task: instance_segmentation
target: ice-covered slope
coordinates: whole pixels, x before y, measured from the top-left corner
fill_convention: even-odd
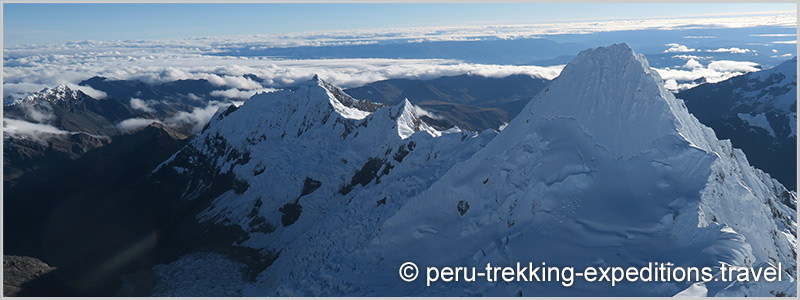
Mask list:
[[[749,166],[744,154],[725,140],[719,141],[712,130],[700,124],[672,94],[664,88],[661,79],[642,56],[634,53],[626,44],[617,45],[584,51],[491,142],[466,161],[457,164],[428,189],[404,202],[398,212],[385,220],[368,245],[357,251],[330,254],[316,271],[290,272],[284,280],[273,279],[287,269],[268,269],[247,293],[260,294],[277,289],[279,294],[362,295],[491,295],[500,296],[585,295],[638,295],[671,296],[689,288],[694,282],[623,283],[611,288],[610,283],[588,283],[577,278],[570,289],[558,283],[439,282],[425,288],[425,266],[485,266],[487,262],[502,266],[531,262],[580,268],[588,266],[645,266],[650,262],[671,262],[681,267],[719,267],[719,261],[738,266],[782,265],[783,282],[724,283],[719,281],[696,284],[689,292],[704,291],[708,295],[794,295],[796,287],[796,196],[766,174]],[[413,284],[398,278],[398,266],[407,261],[415,262],[423,272]]]
[[[178,178],[184,201],[199,203],[204,209],[196,216],[200,221],[240,227],[245,233],[234,245],[257,249],[266,261],[278,257],[259,277],[263,286],[277,286],[297,274],[308,274],[331,258],[347,255],[374,237],[382,220],[392,215],[408,198],[425,189],[457,162],[467,159],[497,134],[490,130],[479,134],[452,129],[444,132],[436,131],[421,120],[410,102],[389,106],[354,99],[335,86],[315,78],[295,89],[256,95],[238,108],[219,112],[193,141],[161,166],[153,175],[156,180]],[[162,278],[169,283],[155,292],[159,295],[192,295],[192,287],[211,284],[183,278]],[[199,266],[193,256],[158,268],[164,272],[185,268],[188,260]],[[239,295],[233,287],[226,295]],[[207,264],[221,263],[216,259]]]

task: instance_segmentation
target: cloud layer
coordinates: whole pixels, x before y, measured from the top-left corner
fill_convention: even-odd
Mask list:
[[[628,30],[670,30],[690,28],[738,28],[760,26],[796,27],[796,14],[738,17],[629,20],[435,27],[364,30],[342,30],[338,31],[205,37],[158,40],[98,41],[71,42],[58,45],[19,45],[5,48],[3,89],[6,96],[16,97],[63,83],[76,83],[96,75],[119,79],[136,79],[148,82],[161,82],[182,79],[206,79],[220,88],[218,94],[242,99],[253,91],[269,87],[282,87],[318,74],[336,84],[346,87],[358,86],[373,81],[394,78],[430,78],[468,73],[494,77],[516,74],[526,74],[551,79],[560,72],[561,67],[508,66],[469,64],[453,60],[359,59],[305,60],[288,60],[260,57],[219,56],[218,54],[233,49],[246,49],[255,50],[274,47],[399,43],[430,41],[453,41],[534,38],[558,34],[582,34]],[[668,52],[689,52],[696,50],[683,45],[671,44]],[[242,75],[248,73],[255,74],[266,80],[264,86]],[[78,87],[92,97],[105,97],[100,92]]]
[[[243,102],[220,102],[212,101],[205,107],[196,107],[189,111],[181,111],[164,120],[141,118],[132,118],[121,121],[116,126],[119,131],[123,133],[132,132],[150,125],[153,123],[158,123],[175,128],[188,127],[191,133],[198,133],[220,108],[224,108],[230,105],[240,106]]]
[[[270,59],[259,57],[241,57],[221,56],[191,53],[182,53],[177,49],[154,48],[150,49],[137,49],[125,54],[115,50],[96,51],[96,56],[88,57],[82,52],[53,55],[40,55],[19,51],[5,58],[4,87],[5,95],[16,97],[40,91],[44,88],[64,83],[69,83],[93,97],[105,97],[98,91],[93,91],[85,87],[76,87],[76,83],[94,76],[102,76],[115,79],[132,79],[150,83],[166,82],[184,79],[205,79],[220,88],[215,95],[236,99],[244,99],[259,91],[269,91],[271,87],[283,87],[293,85],[299,81],[305,81],[318,74],[327,80],[343,87],[353,87],[380,80],[396,78],[412,78],[427,79],[450,75],[473,74],[491,77],[502,77],[515,74],[523,74],[550,79],[558,75],[563,66],[523,66],[472,64],[455,60],[433,59],[327,59],[323,60],[309,59],[302,60]],[[254,74],[264,81],[264,85],[245,77],[244,74]]]
[[[746,61],[737,61],[723,60],[711,61],[705,66],[700,62],[694,58],[690,58],[681,68],[671,69],[673,68],[656,68],[656,70],[664,80],[666,88],[675,91],[684,90],[699,85],[698,80],[702,78],[702,82],[714,83],[726,80],[733,77],[741,75],[748,72],[760,71],[759,65],[755,63]]]
[[[55,136],[71,134],[85,134],[97,138],[108,138],[104,136],[93,135],[85,132],[71,132],[60,129],[48,124],[34,123],[21,120],[3,118],[3,135],[5,136],[25,139],[29,139],[41,144],[47,144],[48,139]]]
[[[450,75],[471,74],[494,77],[522,74],[551,79],[559,74],[563,66],[515,66],[465,63],[457,60],[435,59],[303,59],[299,60],[262,57],[225,56],[219,55],[234,49],[256,50],[277,47],[342,45],[388,43],[416,43],[426,41],[471,41],[478,40],[536,38],[559,34],[584,34],[625,30],[676,30],[690,28],[738,28],[760,26],[796,27],[796,14],[738,17],[631,20],[464,26],[384,29],[205,37],[157,40],[95,41],[72,42],[56,45],[25,45],[6,47],[4,55],[3,86],[4,97],[17,98],[60,84],[67,84],[95,98],[107,97],[103,92],[75,85],[81,81],[94,76],[139,80],[146,82],[164,82],[185,79],[205,79],[217,87],[213,95],[234,99],[244,99],[258,92],[289,86],[318,74],[333,83],[346,88],[386,79],[401,78],[427,79]],[[737,53],[746,53],[751,50],[736,47],[701,50],[675,43],[667,45],[666,52],[693,54],[707,51]],[[721,72],[719,64],[703,68],[693,62],[686,66],[689,70],[700,71],[715,67],[710,71]],[[145,111],[151,108],[145,98],[136,108]],[[263,84],[241,75],[253,74],[264,80]],[[708,35],[695,38],[714,38]],[[694,56],[701,63],[707,63]]]

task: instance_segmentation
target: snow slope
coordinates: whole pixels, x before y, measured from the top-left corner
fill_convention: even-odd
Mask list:
[[[219,195],[197,216],[199,220],[215,222],[222,225],[238,225],[247,233],[236,245],[259,249],[266,258],[279,253],[277,260],[262,274],[266,281],[258,285],[270,285],[288,278],[287,273],[300,274],[322,264],[331,256],[346,255],[373,237],[381,221],[388,217],[407,199],[426,188],[457,162],[465,160],[489,142],[497,133],[490,130],[481,133],[463,132],[456,127],[440,133],[421,121],[410,101],[391,106],[353,99],[338,88],[315,78],[296,89],[258,94],[237,109],[231,108],[217,113],[206,129],[187,146],[153,172],[161,178],[183,176],[188,182],[184,188],[183,198],[187,201],[198,199],[213,186],[212,181],[233,176],[236,187]],[[192,290],[190,285],[166,284],[167,290],[159,290],[160,294],[187,294],[180,289]],[[180,261],[162,268],[182,268]],[[194,257],[188,261],[195,262],[203,257]]]
[[[495,138],[471,158],[454,166],[428,189],[405,202],[399,210],[383,223],[370,242],[358,251],[338,254],[331,250],[325,264],[314,270],[289,273],[286,280],[272,279],[286,269],[268,269],[246,294],[267,294],[277,288],[280,295],[460,295],[523,296],[581,295],[673,296],[683,291],[692,295],[704,289],[708,295],[795,295],[796,219],[796,196],[768,175],[749,166],[744,154],[725,141],[719,141],[712,130],[700,124],[667,89],[643,56],[634,53],[626,44],[617,45],[584,51]],[[643,266],[650,262],[672,262],[679,266],[719,266],[719,261],[738,266],[782,265],[785,281],[777,283],[670,282],[621,284],[614,288],[608,283],[589,283],[578,280],[568,289],[558,283],[452,282],[425,286],[424,273],[412,284],[399,279],[398,267],[408,260],[420,266],[485,266],[486,262],[503,266],[529,262],[563,266]]]

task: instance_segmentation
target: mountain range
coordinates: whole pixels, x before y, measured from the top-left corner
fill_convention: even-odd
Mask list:
[[[715,105],[737,114],[769,114],[786,105],[751,105],[790,97],[792,84],[786,69],[747,75],[745,95],[767,87],[766,96],[738,100],[751,106],[713,104],[696,97],[684,102],[663,87],[663,82],[644,57],[623,44],[581,51],[553,82],[522,76],[499,79],[459,76],[431,81],[395,80],[344,90],[317,77],[298,86],[256,95],[240,105],[222,103],[204,126],[175,126],[159,121],[128,132],[110,130],[124,120],[139,118],[163,119],[210,104],[209,100],[190,102],[211,94],[201,80],[157,87],[96,77],[80,84],[107,92],[107,100],[97,100],[63,86],[6,107],[5,118],[33,123],[38,115],[25,112],[24,105],[33,105],[39,113],[49,104],[56,118],[42,120],[71,136],[106,136],[109,140],[43,168],[17,168],[27,175],[16,177],[5,193],[5,253],[39,258],[56,269],[20,288],[20,295],[287,296],[444,296],[524,296],[605,295],[670,296],[678,294],[755,296],[796,295],[796,193],[749,163],[750,156],[700,122],[689,111]],[[652,261],[670,261],[679,266],[782,266],[783,282],[732,283],[712,282],[623,283],[620,287],[578,281],[569,289],[558,283],[539,284],[480,282],[441,283],[426,287],[423,277],[409,284],[397,277],[397,268],[408,260],[422,266],[445,265],[460,266],[503,265],[528,261],[571,266],[640,266]],[[129,98],[147,99],[169,98],[148,111],[133,108]],[[4,150],[35,139],[5,136]],[[90,118],[72,122],[69,107],[79,106]],[[7,155],[5,167],[18,163]],[[778,136],[788,132],[772,129]]]

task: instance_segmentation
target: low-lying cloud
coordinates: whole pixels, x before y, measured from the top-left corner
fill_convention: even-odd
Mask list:
[[[360,86],[375,81],[400,78],[429,79],[445,76],[471,74],[489,77],[502,77],[518,74],[523,74],[548,79],[558,76],[563,66],[521,66],[466,63],[458,60],[436,59],[311,59],[300,60],[270,59],[259,57],[237,57],[170,53],[166,50],[154,49],[163,52],[143,53],[135,60],[130,60],[111,54],[87,59],[81,54],[61,55],[58,61],[49,60],[49,56],[17,57],[12,55],[6,59],[4,92],[17,98],[39,90],[43,87],[51,87],[66,81],[76,83],[94,76],[101,76],[113,79],[138,80],[148,83],[160,83],[186,79],[207,79],[211,83],[220,87],[216,95],[234,99],[244,99],[256,92],[265,91],[269,88],[280,88],[295,85],[300,82],[308,80],[316,73],[332,83],[345,88]],[[263,83],[256,82],[242,75],[255,74]],[[93,97],[101,97],[85,87],[80,87],[81,90]],[[21,59],[27,63],[21,64]]]
[[[229,103],[211,102],[208,106],[200,108],[199,107],[193,108],[191,112],[181,111],[170,117],[163,122],[169,126],[191,126],[191,133],[198,133],[220,108],[229,106],[231,104]]]
[[[73,90],[78,90],[91,97],[95,99],[104,99],[108,96],[105,92],[98,90],[88,86],[76,85],[78,84],[68,82],[67,84],[66,82],[67,87],[68,87]]]
[[[742,54],[746,53],[755,52],[754,50],[745,48],[746,49],[743,49],[735,47],[730,47],[732,48],[720,48],[712,50],[707,50],[707,52],[714,52],[721,53],[721,52],[737,54]]]
[[[19,138],[24,139],[29,139],[41,144],[46,145],[49,139],[58,136],[70,134],[85,134],[97,138],[108,138],[104,136],[93,135],[85,132],[72,132],[63,130],[47,124],[28,122],[28,121],[5,118],[3,120],[3,132],[4,136]]]
[[[277,89],[271,88],[263,88],[251,90],[241,90],[234,88],[226,90],[215,90],[210,92],[210,95],[216,97],[221,97],[229,99],[241,99],[245,100],[249,98],[258,93],[267,92],[272,92],[277,91]]]
[[[693,52],[697,50],[693,48],[688,48],[687,46],[675,43],[672,43],[664,45],[670,47],[664,51],[664,53],[677,52]]]
[[[119,131],[124,133],[131,132],[135,131],[148,126],[154,123],[161,123],[160,121],[152,119],[138,118],[130,118],[120,122],[116,125]]]
[[[656,70],[664,80],[666,88],[673,91],[679,91],[694,87],[701,83],[696,82],[701,78],[703,82],[713,83],[722,81],[750,72],[760,71],[760,67],[757,63],[746,61],[734,61],[726,60],[710,61],[707,66],[703,66],[703,64],[694,58],[690,58],[681,68],[674,69],[670,68],[656,68]]]
[[[143,118],[132,118],[124,120],[116,124],[117,129],[123,133],[133,132],[145,127],[149,126],[154,123],[162,124],[169,127],[178,128],[189,128],[190,133],[197,133],[204,127],[219,109],[232,105],[240,106],[243,102],[219,102],[213,101],[204,107],[196,107],[189,111],[180,111],[164,120]]]
[[[415,114],[420,117],[425,116],[434,119],[438,119],[442,118],[438,115],[432,112],[426,110],[419,106],[412,104],[412,108],[413,108]]]
[[[152,107],[152,105],[156,104],[158,102],[154,100],[143,100],[136,98],[131,98],[130,101],[130,107],[136,110],[138,110],[149,113],[154,113],[155,111]]]
[[[719,72],[742,72],[740,73],[760,71],[759,64],[753,62],[743,61],[718,60],[720,61],[713,61],[708,64],[708,69],[710,69]]]

